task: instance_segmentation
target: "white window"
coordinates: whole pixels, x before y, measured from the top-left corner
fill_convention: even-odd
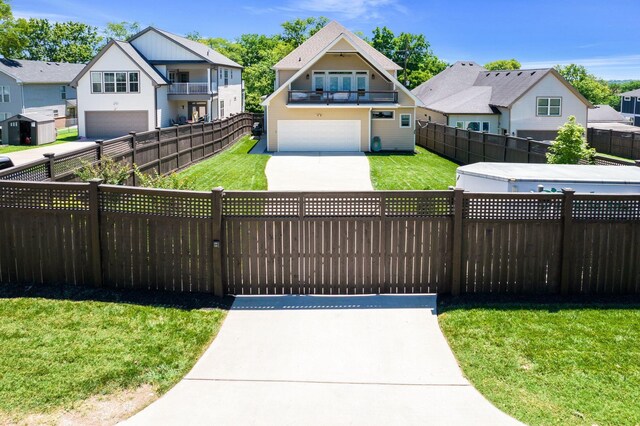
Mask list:
[[[372,111],[371,116],[372,119],[394,119],[394,111]]]
[[[134,93],[140,92],[139,91],[139,76],[138,72],[130,72],[128,73],[129,83],[129,92]]]
[[[6,112],[0,112],[0,121],[6,120],[8,117],[9,119],[10,113]]]
[[[123,72],[91,72],[91,77],[92,93],[139,93],[139,72]]]
[[[170,71],[168,74],[168,79],[171,84],[175,83],[176,79],[176,75],[175,71]]]
[[[314,71],[313,73],[312,90],[319,91],[346,92],[357,91],[363,96],[369,89],[369,80],[367,71]]]
[[[53,111],[53,117],[58,117],[59,115],[59,110],[55,109]]]
[[[66,98],[66,86],[62,85],[60,88],[61,99],[65,100]]]
[[[224,100],[220,100],[220,118],[224,118],[225,116],[225,109]]]
[[[456,121],[456,126],[454,127],[463,129],[465,128],[465,124],[464,121]]]
[[[412,115],[410,114],[400,114],[400,127],[403,128],[410,128],[412,127],[412,123],[411,119]]]
[[[471,122],[467,122],[466,130],[476,131],[480,131],[481,125],[479,121],[469,121]]]
[[[537,116],[561,116],[561,97],[537,97]]]
[[[0,86],[0,102],[6,102],[6,103],[10,102],[10,87],[8,86]]]
[[[322,92],[324,90],[325,84],[325,73],[314,72],[313,75],[313,90],[314,90],[318,92]]]
[[[630,101],[631,99],[631,97],[629,96],[624,96],[624,101]]]
[[[92,93],[100,93],[103,91],[102,86],[102,73],[100,72],[91,72]]]

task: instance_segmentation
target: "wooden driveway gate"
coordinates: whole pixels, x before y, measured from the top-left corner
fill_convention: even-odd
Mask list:
[[[453,192],[441,192],[294,193],[280,192],[237,192],[229,191],[224,193],[222,227],[222,264],[225,293],[234,294],[346,294],[448,292],[451,282],[453,207]]]

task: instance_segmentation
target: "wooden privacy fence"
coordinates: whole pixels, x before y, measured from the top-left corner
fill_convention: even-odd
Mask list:
[[[587,133],[587,139],[589,144],[599,152],[631,159],[640,159],[640,133],[636,132],[627,132],[592,128],[588,128]]]
[[[101,185],[96,181],[88,183],[65,183],[0,181],[0,282],[32,284],[59,283],[117,288],[240,294],[340,294],[432,292],[443,293],[497,293],[627,294],[640,292],[640,195],[617,195],[524,193],[478,194],[455,191],[376,191],[356,193],[243,192],[215,190],[209,193]]]
[[[462,164],[469,164],[479,162],[541,163],[546,163],[546,154],[549,144],[544,142],[535,141],[530,138],[521,138],[467,130],[431,122],[417,121],[416,132],[416,144],[420,146],[450,158]]]
[[[418,121],[416,128],[416,144],[422,147],[452,159],[461,164],[470,164],[478,162],[540,163],[546,163],[546,153],[550,144],[546,142],[536,141],[530,138],[521,138],[481,132],[471,131],[430,122]],[[631,166],[635,165],[635,161],[628,161],[596,155],[595,164],[602,165]],[[601,150],[599,146],[595,146],[598,152],[620,155],[606,150]],[[640,140],[637,145],[640,151]]]
[[[46,155],[44,159],[23,165],[0,171],[0,180],[43,181],[76,181],[75,171],[86,162],[94,163],[106,157],[131,165],[136,164],[143,173],[157,172],[161,174],[166,174],[186,167],[214,155],[243,136],[250,133],[254,120],[253,113],[242,113],[226,119],[212,122],[181,125],[139,133],[132,132],[128,135],[105,141],[99,140],[94,143],[88,143],[86,148],[63,155]],[[136,177],[131,168],[128,184],[136,186]]]

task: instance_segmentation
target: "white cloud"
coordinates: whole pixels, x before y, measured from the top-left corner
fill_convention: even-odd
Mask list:
[[[521,63],[523,68],[541,68],[552,67],[556,65],[561,65],[576,64],[585,66],[592,74],[605,79],[640,79],[640,55],[621,55],[619,56],[582,58],[564,59],[545,61],[534,61]]]
[[[28,19],[32,18],[37,19],[46,19],[54,22],[77,21],[79,18],[75,16],[52,13],[29,11],[14,10],[12,13],[15,18],[21,18]]]

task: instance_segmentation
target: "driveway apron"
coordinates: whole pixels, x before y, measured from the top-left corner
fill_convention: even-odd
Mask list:
[[[370,425],[508,425],[520,424],[494,407],[475,390],[463,376],[438,326],[435,295],[373,295],[369,296],[275,296],[237,297],[217,338],[188,375],[163,397],[127,421],[128,425],[181,424],[260,425],[324,425],[329,424]]]
[[[267,163],[265,171],[268,183],[268,189],[272,191],[284,191],[288,190],[307,191],[365,191],[373,189],[370,178],[370,169],[368,159],[364,153],[308,152],[310,153],[274,153]]]

